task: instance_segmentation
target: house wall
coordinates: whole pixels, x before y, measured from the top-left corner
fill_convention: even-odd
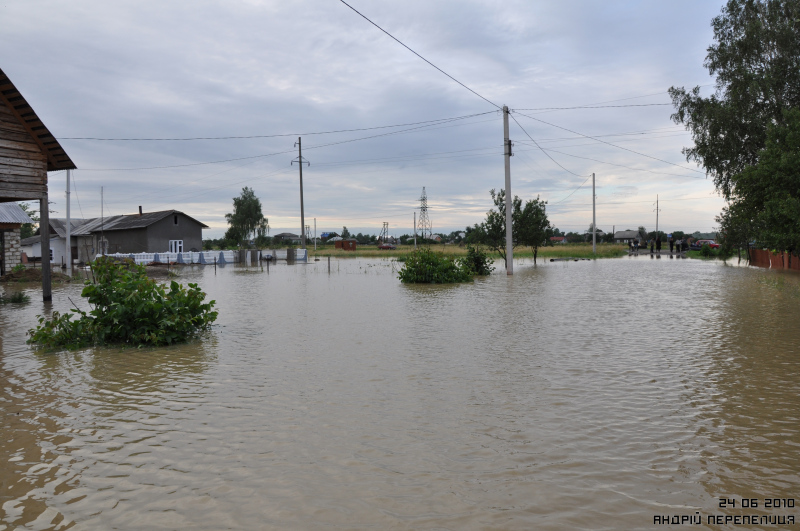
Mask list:
[[[16,117],[4,104],[0,101],[0,201],[7,201],[28,199],[33,200],[39,199],[47,190],[47,160],[40,148]]]
[[[105,251],[110,254],[117,253],[132,253],[153,252],[149,247],[147,237],[147,230],[143,228],[131,229],[104,232],[103,236],[108,243]],[[95,254],[99,253],[101,249],[100,243],[101,233],[93,232],[94,242]]]
[[[187,252],[194,248],[195,250],[202,251],[202,226],[197,222],[182,214],[173,214],[151,225],[147,229],[147,236],[148,250],[145,252],[169,252],[169,240],[183,240],[183,249]],[[178,216],[178,224],[175,226],[174,216]]]
[[[58,237],[53,237],[50,241],[50,248],[53,252],[53,260],[50,262],[54,265],[61,264],[62,260],[66,261],[65,250],[65,240]],[[29,258],[41,258],[41,242],[38,241],[30,245],[27,245],[23,248],[21,247]]]

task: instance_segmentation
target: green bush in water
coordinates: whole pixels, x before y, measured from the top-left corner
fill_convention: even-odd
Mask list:
[[[472,271],[473,275],[484,276],[490,275],[495,268],[493,265],[493,260],[482,249],[471,246],[467,246],[467,254],[461,261],[462,266],[467,268]]]
[[[28,331],[30,338],[28,342],[50,348],[58,347],[75,348],[96,344],[150,345],[155,346],[187,341],[209,326],[217,318],[218,312],[212,310],[216,301],[204,302],[205,295],[195,283],[183,287],[173,280],[168,287],[147,277],[144,267],[128,261],[120,263],[108,258],[100,258],[93,265],[94,283],[87,281],[81,294],[95,308],[88,313],[74,308],[68,315],[54,312],[51,321],[39,316],[39,326]],[[80,316],[72,320],[73,313]]]
[[[472,280],[473,274],[472,270],[462,264],[460,260],[445,256],[441,253],[435,253],[429,249],[424,248],[407,256],[403,269],[398,273],[402,283],[433,283],[438,284],[467,282]]]

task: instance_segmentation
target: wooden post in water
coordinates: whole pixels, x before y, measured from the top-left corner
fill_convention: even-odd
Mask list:
[[[52,302],[51,281],[50,246],[49,221],[49,208],[48,193],[46,191],[40,199],[40,228],[42,280],[42,284],[43,302]]]

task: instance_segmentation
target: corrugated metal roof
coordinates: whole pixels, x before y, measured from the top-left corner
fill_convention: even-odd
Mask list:
[[[6,203],[0,203],[0,223],[33,223],[33,221],[17,203],[13,202],[8,202]]]
[[[136,214],[120,216],[113,225],[105,227],[105,230],[121,230],[143,228],[147,227],[173,214],[181,214],[203,226],[201,227],[208,228],[206,225],[180,211],[174,210],[169,210],[165,211],[161,211],[145,213],[141,215]]]
[[[50,218],[50,226],[53,231],[58,234],[58,236],[62,238],[66,238],[66,218]],[[75,233],[73,232],[80,226],[84,224],[88,220],[72,218],[70,219],[71,231],[71,235]]]

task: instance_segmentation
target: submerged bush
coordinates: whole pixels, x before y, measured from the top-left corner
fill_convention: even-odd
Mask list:
[[[16,292],[7,297],[0,297],[0,304],[11,303],[26,303],[30,301],[30,297],[22,292]]]
[[[462,266],[471,270],[473,275],[483,276],[490,275],[495,268],[493,265],[493,261],[486,252],[479,248],[468,246],[467,249],[467,255],[461,261]]]
[[[205,295],[195,283],[184,287],[173,281],[167,287],[147,277],[144,267],[130,262],[117,262],[109,258],[102,258],[93,263],[92,268],[95,283],[88,281],[81,294],[94,308],[88,313],[74,308],[68,315],[54,312],[51,321],[39,316],[39,326],[28,331],[30,338],[27,342],[49,347],[78,348],[94,344],[165,345],[186,341],[211,324],[216,318],[218,313],[212,310],[215,300],[204,304]],[[78,319],[72,320],[73,314],[78,314]]]
[[[440,253],[435,253],[426,247],[407,256],[404,266],[398,274],[402,283],[433,283],[437,284],[467,282],[472,280],[473,272],[469,267],[465,267],[460,261],[452,257],[447,257]]]

